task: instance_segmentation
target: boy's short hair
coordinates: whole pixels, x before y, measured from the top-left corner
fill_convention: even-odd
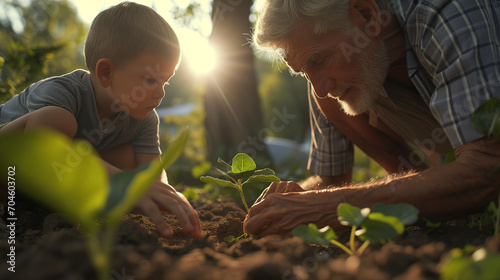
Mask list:
[[[122,67],[128,62],[136,58],[147,51],[157,54],[163,54],[177,66],[180,60],[180,48],[178,39],[174,31],[164,18],[152,9],[146,6],[130,2],[123,2],[99,13],[92,23],[86,39],[84,51],[85,58],[88,70],[92,73],[94,73],[98,61],[103,58],[109,58],[117,67]]]

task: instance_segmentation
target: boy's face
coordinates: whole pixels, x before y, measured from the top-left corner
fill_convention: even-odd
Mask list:
[[[135,119],[144,119],[153,109],[159,105],[164,95],[164,86],[174,74],[176,65],[169,60],[164,56],[146,52],[135,59],[129,62],[125,66],[115,68],[112,73],[111,84],[112,97],[118,105],[120,109]]]

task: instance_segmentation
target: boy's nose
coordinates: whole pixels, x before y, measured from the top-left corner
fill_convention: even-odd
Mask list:
[[[158,99],[162,99],[164,97],[165,93],[164,86],[160,86],[159,88],[154,91],[152,97]]]

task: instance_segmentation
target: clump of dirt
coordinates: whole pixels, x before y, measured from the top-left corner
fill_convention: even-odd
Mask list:
[[[462,248],[466,245],[482,246],[493,252],[500,252],[500,237],[494,238],[468,226],[466,222],[450,222],[431,233],[425,233],[426,228],[415,226],[409,227],[404,235],[387,244],[370,246],[361,257],[349,256],[335,246],[323,247],[309,245],[299,238],[274,235],[263,237],[248,237],[231,244],[223,240],[229,235],[241,236],[245,211],[231,201],[208,203],[192,202],[199,215],[205,236],[198,240],[183,232],[174,216],[166,213],[164,218],[174,230],[174,235],[167,239],[160,236],[150,219],[137,212],[125,216],[117,231],[110,279],[180,279],[262,280],[271,279],[368,279],[374,280],[439,279],[440,264],[452,248]],[[6,254],[0,255],[0,279],[97,279],[88,257],[83,234],[58,214],[36,207],[31,206],[19,214],[16,236],[16,273],[7,271]],[[1,252],[7,252],[10,245],[3,239],[0,245]],[[342,242],[346,242],[349,235],[348,230],[339,233]]]

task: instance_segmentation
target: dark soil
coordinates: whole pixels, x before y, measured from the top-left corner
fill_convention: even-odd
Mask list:
[[[192,202],[202,221],[202,229],[206,234],[202,239],[197,240],[184,233],[172,215],[165,214],[165,219],[173,228],[175,233],[172,238],[166,239],[159,236],[149,218],[137,213],[127,215],[117,231],[110,279],[194,279],[262,280],[271,279],[347,279],[374,280],[391,279],[404,280],[439,279],[440,266],[452,248],[462,248],[467,245],[482,246],[493,252],[500,252],[500,237],[494,238],[469,225],[469,219],[448,222],[429,234],[426,227],[412,226],[399,238],[384,245],[371,245],[361,257],[349,256],[335,246],[327,247],[311,246],[299,238],[274,235],[260,238],[254,237],[243,238],[232,244],[223,240],[229,235],[241,236],[245,212],[233,202],[200,203]],[[84,237],[77,228],[66,222],[60,215],[31,206],[30,210],[19,212],[16,233],[16,273],[7,270],[7,253],[10,246],[5,239],[0,241],[0,279],[49,279],[88,280],[97,278],[88,258]],[[346,243],[349,231],[340,231],[341,241]]]

